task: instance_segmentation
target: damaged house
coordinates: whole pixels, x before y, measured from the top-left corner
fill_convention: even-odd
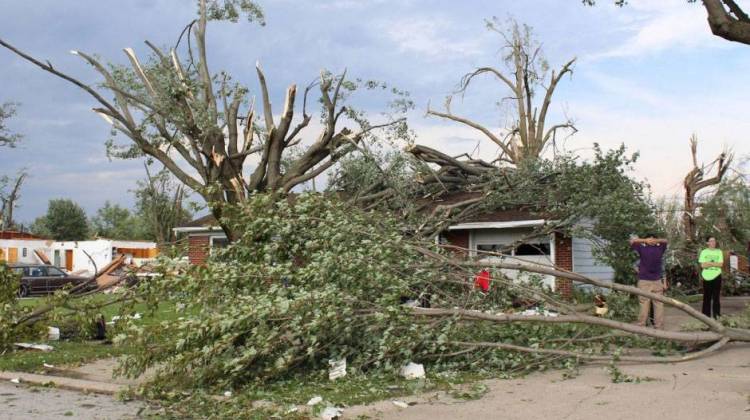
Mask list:
[[[532,234],[549,221],[542,215],[519,211],[494,211],[483,213],[450,226],[439,235],[439,242],[456,247],[469,258],[487,261],[497,258],[525,264],[550,265],[600,280],[613,281],[615,273],[614,269],[598,260],[594,255],[594,243],[589,239],[581,237],[568,237],[558,232],[536,237]],[[213,216],[207,215],[180,227],[174,228],[175,233],[187,236],[189,247],[188,256],[191,264],[202,264],[210,254],[212,249],[226,246],[229,241]],[[545,285],[564,295],[571,295],[573,288],[573,281],[544,275],[541,279]],[[494,256],[482,255],[482,251],[489,252],[502,252],[504,256]],[[461,197],[452,197],[435,204],[450,204],[451,200],[459,200]],[[517,272],[508,272],[508,276],[517,276]]]
[[[155,242],[101,239],[82,241],[55,241],[42,238],[26,233],[6,231],[0,233],[0,259],[9,263],[34,264],[46,264],[53,265],[70,273],[85,275],[92,275],[106,267],[122,255],[126,264],[141,265],[144,261],[154,259],[158,254],[158,249]]]

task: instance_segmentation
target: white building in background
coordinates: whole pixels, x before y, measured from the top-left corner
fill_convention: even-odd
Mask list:
[[[145,260],[151,260],[159,254],[155,242],[139,241],[127,241],[103,239],[84,241],[54,241],[37,238],[30,235],[6,235],[0,237],[9,239],[0,239],[0,260],[10,263],[31,264],[40,264],[49,263],[71,273],[92,275],[106,266],[120,255],[124,255],[128,264],[140,265]]]

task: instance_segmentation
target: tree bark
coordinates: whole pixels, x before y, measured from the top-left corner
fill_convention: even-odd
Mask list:
[[[750,19],[734,0],[702,0],[707,13],[707,20],[710,28],[713,34],[727,40],[744,44],[750,45]]]

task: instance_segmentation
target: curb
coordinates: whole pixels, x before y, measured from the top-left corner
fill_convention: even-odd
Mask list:
[[[108,395],[114,395],[121,391],[125,391],[128,387],[124,385],[102,382],[78,379],[56,376],[43,375],[19,372],[0,371],[0,381],[4,380],[9,381],[13,379],[19,379],[21,384],[44,385],[53,384],[55,388],[90,393],[94,393]]]

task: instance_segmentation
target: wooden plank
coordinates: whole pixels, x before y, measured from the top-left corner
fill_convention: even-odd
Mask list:
[[[107,275],[118,268],[124,263],[125,259],[125,255],[120,255],[107,265],[101,269],[97,276]]]
[[[51,265],[51,262],[44,252],[40,249],[35,249],[34,252],[37,257],[45,264],[47,265]]]

